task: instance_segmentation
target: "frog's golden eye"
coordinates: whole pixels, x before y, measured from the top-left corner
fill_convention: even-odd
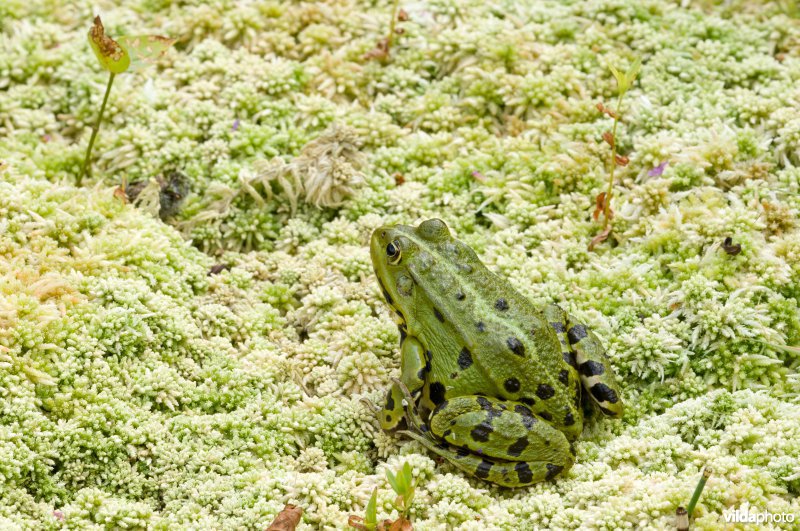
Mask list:
[[[394,241],[387,245],[386,250],[388,256],[391,264],[398,264],[401,258],[401,253],[399,243],[400,242]]]

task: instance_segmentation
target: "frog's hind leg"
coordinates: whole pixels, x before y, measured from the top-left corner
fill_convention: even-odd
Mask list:
[[[469,474],[504,487],[521,487],[551,479],[561,472],[564,468],[540,461],[507,461],[474,454],[465,449],[443,444],[437,444],[418,434],[405,431],[400,432],[416,440],[432,452],[446,459],[465,473]]]
[[[563,323],[563,328],[561,336],[565,334],[567,343],[574,358],[574,363],[582,381],[584,387],[603,413],[608,416],[617,418],[622,416],[623,406],[620,396],[620,392],[610,362],[602,345],[596,335],[584,325],[577,322],[559,307],[554,304],[547,307],[546,314],[551,321],[551,326],[557,328],[556,323]],[[561,320],[554,321],[558,314]]]
[[[572,447],[564,434],[549,423],[538,417],[524,404],[477,395],[454,397],[442,403],[431,413],[430,432],[436,439],[405,432],[430,450],[447,459],[457,467],[480,478],[505,486],[522,486],[550,479],[571,467],[574,462]]]

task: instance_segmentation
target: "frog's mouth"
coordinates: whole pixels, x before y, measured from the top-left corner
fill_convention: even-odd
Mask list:
[[[383,279],[389,279],[393,277],[389,272],[387,266],[386,247],[392,235],[389,229],[382,227],[375,230],[372,235],[370,245],[370,252],[374,271],[383,295],[387,303],[394,311],[399,319],[398,324],[404,324],[407,322],[404,315],[398,306],[396,302],[398,294],[393,291],[397,289],[395,285],[388,286],[384,284]]]

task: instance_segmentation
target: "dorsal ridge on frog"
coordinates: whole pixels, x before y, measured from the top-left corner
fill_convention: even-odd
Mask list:
[[[503,486],[518,487],[550,479],[570,468],[574,462],[572,443],[583,429],[582,397],[588,396],[606,416],[621,417],[623,406],[612,369],[597,336],[554,304],[539,309],[497,275],[488,270],[470,247],[453,238],[443,220],[430,219],[415,227],[400,225],[380,227],[373,232],[370,245],[371,258],[384,297],[396,314],[401,334],[401,377],[389,389],[379,419],[384,430],[394,430],[409,418],[402,404],[407,391],[416,430],[403,432],[468,473]]]

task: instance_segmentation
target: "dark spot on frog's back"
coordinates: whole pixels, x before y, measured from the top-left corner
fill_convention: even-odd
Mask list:
[[[532,472],[528,464],[524,462],[520,462],[515,464],[515,470],[517,474],[520,483],[525,484],[532,482],[533,478]]]
[[[560,322],[551,322],[550,324],[553,329],[558,333],[562,333],[565,332],[565,327],[564,323]]]
[[[458,365],[462,370],[466,369],[471,366],[473,362],[470,351],[465,347],[463,347],[459,354],[457,361]]]
[[[550,480],[557,475],[562,471],[564,467],[548,463],[546,467],[548,471],[545,477],[546,480]]]
[[[480,442],[485,442],[489,440],[490,434],[494,431],[490,421],[486,420],[482,422],[471,431],[470,434],[473,440]]]
[[[562,384],[567,385],[569,381],[569,371],[565,369],[562,369],[559,374],[559,380]]]
[[[520,341],[520,340],[514,337],[509,337],[506,342],[509,349],[517,355],[520,356],[524,356],[525,352],[524,345]]]
[[[438,309],[434,307],[433,309],[434,313],[434,314],[439,322],[444,323],[445,320],[444,317]]]
[[[587,337],[587,331],[584,325],[578,324],[568,330],[567,335],[570,344],[574,344],[578,342],[583,338]]]
[[[443,384],[439,382],[432,382],[430,385],[429,393],[432,404],[438,405],[442,403],[445,399],[445,388]]]
[[[491,403],[489,401],[485,396],[481,396],[479,395],[476,399],[477,402],[483,410],[487,410],[487,411],[492,409]]]
[[[590,389],[591,394],[600,402],[617,403],[619,399],[615,391],[606,385],[602,383],[595,383]]]
[[[491,470],[493,463],[483,460],[478,466],[476,470],[475,475],[480,478],[483,479],[487,478]]]
[[[485,329],[485,324],[481,321],[480,321],[476,323],[476,327],[479,332],[485,332],[486,328]]]
[[[495,303],[495,308],[500,311],[504,311],[508,310],[509,307],[507,301],[503,298],[499,298]]]
[[[601,363],[592,360],[588,360],[580,365],[578,368],[580,373],[585,376],[593,376],[602,375],[605,371],[604,367]]]
[[[564,426],[570,426],[574,425],[575,421],[573,414],[569,412],[565,415],[564,422]]]
[[[531,429],[533,425],[537,422],[537,420],[532,413],[530,409],[522,405],[517,405],[514,409],[516,413],[520,415],[522,422],[526,429]]]
[[[540,399],[545,400],[553,397],[555,393],[553,387],[547,384],[539,384],[536,391],[536,394]]]
[[[512,377],[505,380],[504,385],[505,390],[510,393],[515,393],[519,391],[520,387],[520,381],[516,378]]]
[[[522,452],[526,449],[529,444],[527,437],[520,437],[518,440],[510,445],[507,452],[511,456],[516,457],[520,456]]]
[[[456,293],[456,299],[460,301],[464,300],[465,298],[465,294],[462,292],[460,291]]]

